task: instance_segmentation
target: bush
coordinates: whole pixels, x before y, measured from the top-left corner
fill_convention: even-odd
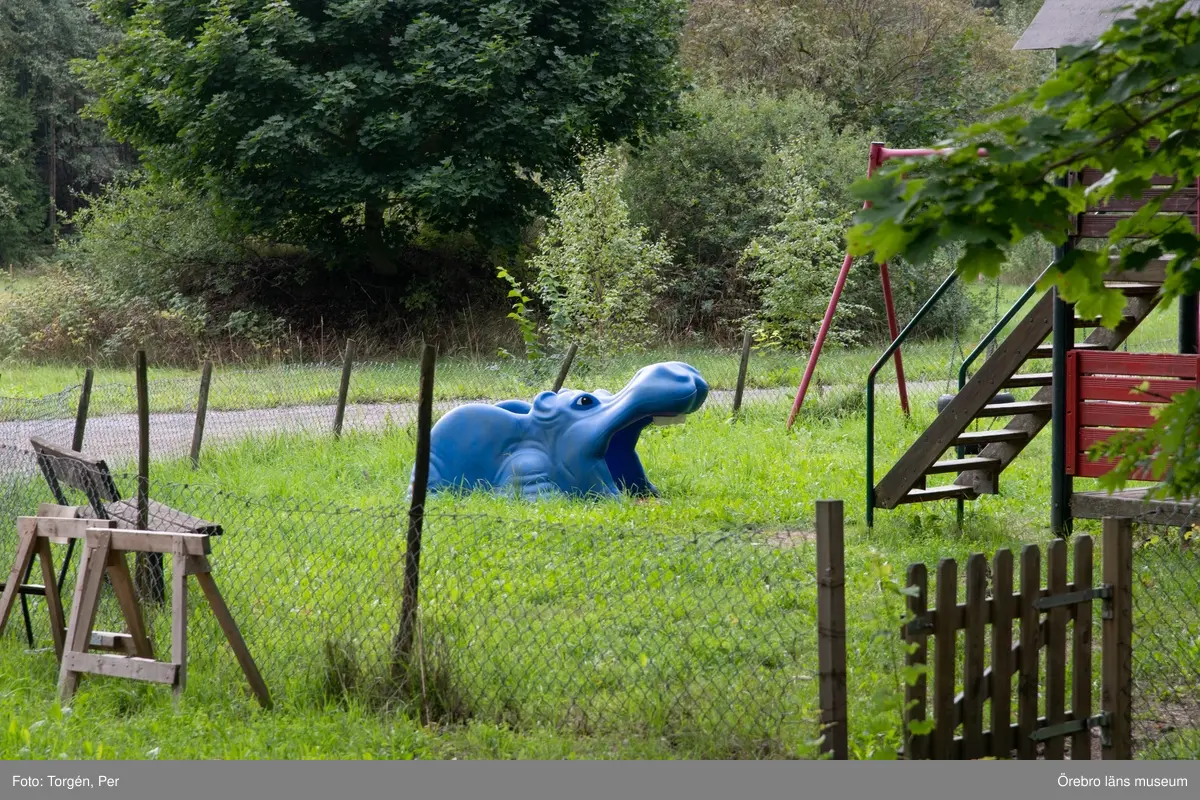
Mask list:
[[[747,318],[761,340],[792,349],[806,349],[812,344],[825,312],[845,254],[844,233],[852,215],[822,197],[811,181],[820,168],[811,165],[801,142],[785,150],[779,172],[786,176],[784,188],[775,193],[781,217],[743,251],[743,260],[759,299],[758,309]],[[861,258],[851,269],[829,334],[832,342],[845,345],[882,342],[890,339],[878,267]],[[946,253],[938,253],[929,263],[918,266],[899,261],[888,267],[899,324],[911,318],[953,268],[953,262]],[[956,284],[925,318],[913,335],[919,338],[951,335],[958,323],[965,332],[972,311],[969,294]]]
[[[118,295],[138,296],[162,305],[177,295],[231,294],[235,290],[239,268],[248,256],[239,236],[223,223],[205,198],[190,195],[176,184],[165,184],[134,175],[118,179],[74,217],[81,234],[62,250],[63,260]]]
[[[687,128],[664,136],[633,156],[623,188],[634,222],[647,226],[653,236],[666,238],[671,247],[672,265],[664,274],[665,290],[662,314],[665,325],[674,334],[732,328],[754,310],[753,293],[741,256],[750,242],[780,218],[779,192],[785,189],[798,163],[803,162],[809,182],[835,212],[854,207],[847,188],[864,173],[871,134],[855,128],[841,129],[837,124],[838,108],[805,90],[778,97],[764,92],[706,89],[691,94],[684,106],[693,122]]]
[[[136,348],[143,347],[158,362],[188,360],[194,362],[199,355],[200,337],[209,323],[202,305],[180,299],[162,307],[147,298],[115,294],[93,281],[60,269],[49,273],[9,303],[0,319],[0,358],[12,357],[34,360],[110,361],[131,359]]]
[[[585,158],[580,183],[561,186],[554,193],[555,217],[549,222],[531,264],[537,273],[535,289],[549,314],[548,335],[551,344],[560,349],[575,343],[583,354],[590,355],[639,348],[654,334],[650,318],[660,287],[659,271],[669,262],[669,253],[662,243],[648,240],[645,228],[631,224],[628,209],[620,193],[623,164],[612,150]]]

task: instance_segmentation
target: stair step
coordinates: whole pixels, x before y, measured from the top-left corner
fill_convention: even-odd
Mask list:
[[[1053,346],[1050,344],[1043,344],[1034,349],[1030,354],[1027,360],[1050,359],[1053,353]],[[1090,342],[1078,342],[1073,345],[1072,349],[1093,351],[1100,350],[1109,350],[1106,346],[1102,344]]]
[[[952,442],[952,446],[977,444],[984,445],[1001,442],[1022,441],[1027,439],[1028,435],[1025,431],[1002,428],[988,431],[965,432],[961,434]]]
[[[1095,328],[1102,327],[1102,322],[1100,318],[1084,318],[1076,317],[1074,320],[1074,328]],[[1123,315],[1122,322],[1127,324],[1136,321],[1136,317],[1129,315]]]
[[[1015,416],[1021,414],[1038,413],[1052,410],[1052,404],[1048,402],[1023,401],[1019,402],[990,404],[985,406],[977,413],[975,417],[996,417]]]
[[[928,489],[912,489],[900,499],[899,504],[904,504],[954,499],[974,500],[977,495],[971,487],[952,485],[936,487]]]
[[[1135,282],[1105,281],[1105,288],[1116,289],[1128,296],[1136,296],[1153,295],[1157,294],[1163,285],[1157,283]]]
[[[1027,373],[1014,375],[1002,384],[1003,388],[1015,388],[1042,387],[1052,385],[1052,381],[1053,377],[1052,373]]]
[[[991,458],[971,457],[973,458],[950,459],[937,462],[925,471],[926,474],[957,473],[972,470],[979,470],[994,471],[1000,468],[1001,463],[999,459]]]

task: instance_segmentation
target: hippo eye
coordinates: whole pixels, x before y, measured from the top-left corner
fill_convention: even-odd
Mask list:
[[[590,407],[596,403],[596,401],[593,397],[586,395],[578,397],[575,402],[578,407]]]

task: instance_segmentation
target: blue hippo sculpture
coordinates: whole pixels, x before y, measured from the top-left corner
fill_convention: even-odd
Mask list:
[[[653,422],[669,425],[698,410],[708,397],[708,386],[695,367],[679,362],[666,362],[643,367],[620,392],[564,390],[542,392],[530,403],[516,399],[493,404],[472,403],[452,409],[432,428],[429,491],[482,489],[531,498],[550,491],[579,496],[589,495],[614,496],[624,491],[636,495],[658,495],[655,487],[649,481],[635,448],[641,432]]]

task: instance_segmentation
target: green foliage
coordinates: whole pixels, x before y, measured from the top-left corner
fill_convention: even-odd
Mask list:
[[[754,239],[742,257],[752,262],[750,277],[760,294],[760,309],[754,320],[760,336],[792,348],[806,347],[812,343],[824,314],[844,254],[843,233],[846,214],[835,215],[810,184],[801,180],[790,190],[783,218],[769,227],[766,236]],[[861,318],[872,313],[870,308],[851,302],[839,304],[837,323],[830,331],[830,344],[852,344],[862,336]]]
[[[0,321],[0,358],[61,359],[82,363],[96,359],[128,358],[136,348],[144,346],[155,358],[196,360],[200,353],[200,338],[206,330],[208,319],[202,305],[180,299],[161,306],[143,297],[118,294],[89,279],[62,270],[48,275],[8,304]]]
[[[524,343],[526,359],[532,362],[538,361],[544,355],[532,307],[532,298],[525,294],[525,288],[505,267],[499,267],[496,276],[510,287],[507,297],[512,300],[512,309],[507,316],[517,325]]]
[[[652,0],[631,5],[617,0],[574,0],[549,4],[532,0],[503,0],[467,4],[445,0],[358,0],[282,3],[265,0],[227,0],[217,3],[104,0],[99,7],[126,34],[86,70],[88,82],[102,95],[94,108],[116,135],[138,147],[154,168],[194,192],[211,191],[255,229],[343,255],[348,247],[367,254],[381,273],[397,268],[388,255],[424,221],[443,231],[471,231],[484,240],[511,242],[530,218],[549,207],[542,181],[573,176],[579,141],[633,140],[670,122],[680,78],[674,55],[683,8],[681,0]]]
[[[581,183],[560,185],[554,196],[555,216],[549,222],[531,264],[537,272],[536,291],[548,311],[548,339],[560,350],[577,343],[582,354],[595,355],[644,346],[653,333],[652,315],[661,285],[660,272],[671,260],[665,244],[649,240],[646,229],[632,224],[621,192],[622,160],[611,150],[589,156],[583,160]]]
[[[964,129],[952,141],[954,152],[930,165],[903,159],[889,164],[874,179],[859,187],[859,197],[872,203],[851,235],[853,251],[884,261],[900,254],[921,260],[949,242],[966,242],[956,266],[965,277],[999,274],[1015,244],[1040,234],[1057,245],[1066,243],[1072,215],[1108,198],[1141,195],[1155,175],[1177,176],[1175,186],[1188,185],[1200,172],[1200,131],[1193,125],[1200,103],[1200,17],[1183,11],[1182,0],[1170,0],[1138,9],[1134,18],[1118,21],[1093,47],[1069,49],[1052,76],[1039,88],[1019,94],[1008,103],[1009,110],[1028,106],[1030,113]],[[1104,249],[1072,249],[1047,279],[1057,284],[1066,300],[1076,302],[1079,316],[1100,316],[1109,327],[1119,322],[1125,301],[1120,293],[1103,285],[1113,257],[1121,269],[1138,270],[1157,257],[1169,257],[1164,301],[1200,290],[1200,238],[1183,215],[1158,214],[1169,189],[1113,229]],[[1180,411],[1168,415],[1146,434],[1146,442],[1171,442],[1175,435],[1166,424],[1185,425]],[[1105,177],[1092,187],[1051,182],[1083,168],[1097,168]],[[1200,441],[1193,436],[1176,455],[1187,463],[1200,457]],[[1186,472],[1191,492],[1200,489],[1200,476]],[[1128,479],[1130,464],[1123,462],[1113,481]],[[988,158],[978,158],[976,148],[986,148]]]
[[[1008,93],[1029,84],[1031,58],[1010,51],[1014,36],[968,0],[864,0],[850,4],[841,0],[768,0],[752,3],[735,0],[695,0],[682,46],[686,64],[707,80],[726,87],[751,86],[783,95],[797,89],[813,90],[840,107],[846,118],[864,126],[881,127],[892,145],[926,145],[963,119],[971,119]]]
[[[754,297],[743,269],[742,254],[753,239],[782,217],[788,206],[780,200],[799,171],[836,215],[850,208],[849,186],[864,170],[871,134],[855,128],[841,129],[835,122],[839,112],[830,103],[806,91],[796,91],[780,98],[765,92],[703,89],[690,96],[685,107],[693,123],[685,129],[667,134],[633,155],[624,188],[633,219],[670,243],[674,263],[664,276],[667,286],[665,304],[671,311],[668,327],[678,333],[737,323],[754,311]]]
[[[33,165],[30,151],[35,122],[26,100],[15,95],[13,84],[0,70],[0,268],[21,259],[29,248],[33,232],[39,231],[43,221],[42,212],[35,189]]]
[[[196,297],[208,294],[228,295],[234,292],[241,276],[239,268],[250,257],[236,233],[219,219],[206,199],[186,193],[178,183],[167,184],[136,175],[118,178],[99,195],[88,198],[89,203],[73,220],[80,232],[76,239],[66,244],[60,253],[66,262],[115,294],[141,297],[162,305],[181,295]]]

